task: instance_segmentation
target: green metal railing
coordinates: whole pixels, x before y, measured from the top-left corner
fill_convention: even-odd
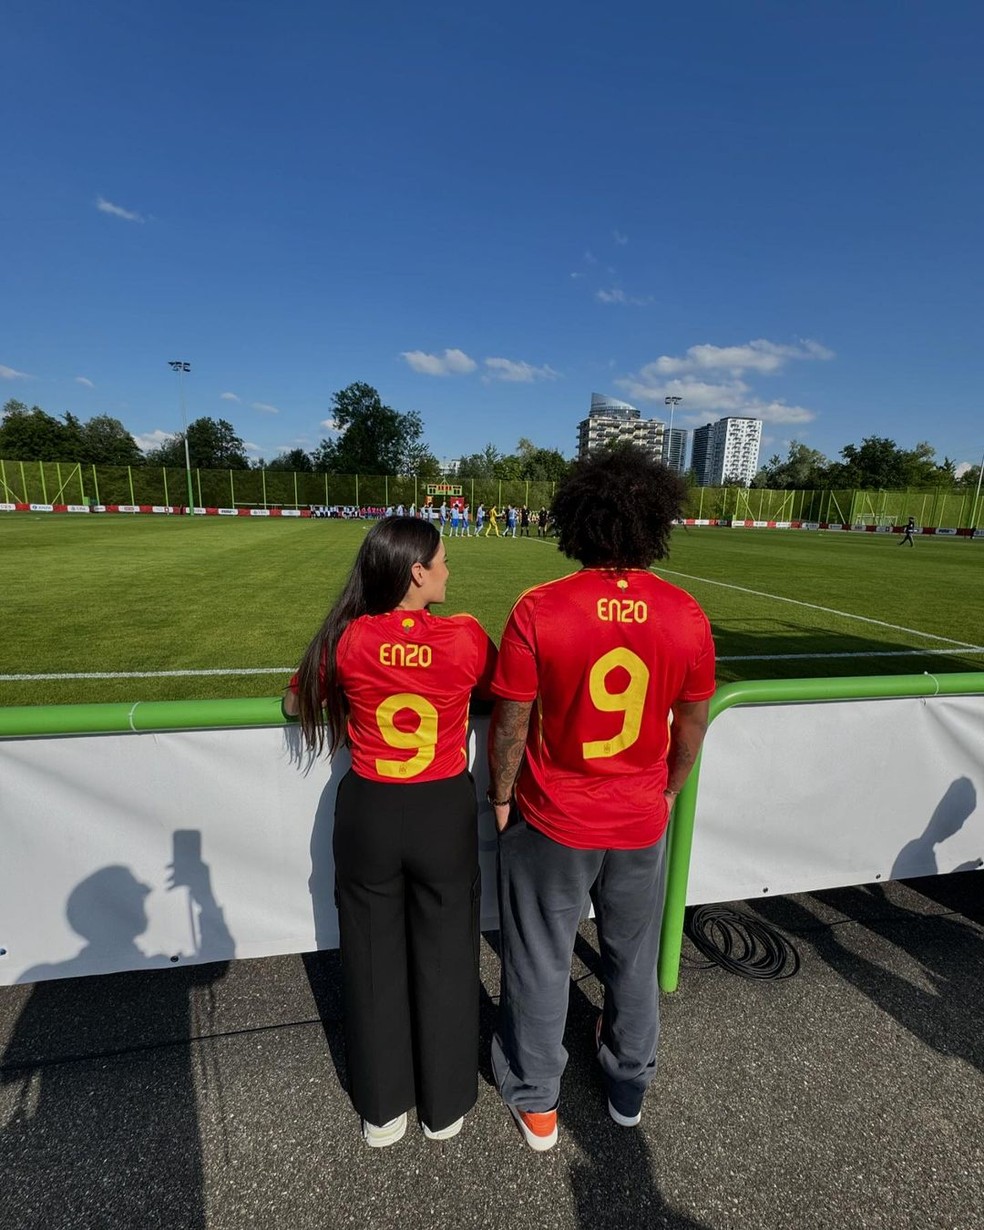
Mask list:
[[[710,722],[734,706],[862,700],[947,695],[984,694],[984,671],[958,674],[883,676],[746,681],[723,686],[715,694],[710,703]],[[664,908],[659,966],[659,981],[662,991],[674,992],[678,985],[687,891],[702,757],[698,757],[693,770],[676,800],[670,826],[666,901]]]
[[[0,708],[0,738],[49,737],[91,734],[283,726],[280,698],[249,699],[176,701]],[[734,706],[825,702],[946,695],[984,694],[984,671],[957,674],[795,679],[738,682],[720,688],[710,702],[710,722]],[[659,965],[659,980],[662,991],[674,992],[678,985],[685,910],[701,764],[701,756],[676,800],[669,832],[668,870]]]

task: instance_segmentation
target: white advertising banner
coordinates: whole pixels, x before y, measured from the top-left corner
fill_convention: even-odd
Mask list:
[[[312,764],[298,754],[296,727],[0,739],[0,822],[5,840],[0,866],[0,984],[335,947],[338,941],[331,845],[335,789],[347,766],[347,756]],[[703,759],[688,902],[734,900],[979,867],[984,856],[984,696],[735,707],[710,726]],[[487,721],[478,721],[469,737],[479,802],[479,842],[483,879],[482,926],[497,927],[494,824],[485,798]]]
[[[0,814],[5,850],[0,866],[0,984],[337,947],[332,831],[335,790],[348,765],[347,754],[313,763],[299,754],[296,727],[95,735],[0,740]],[[480,853],[484,880],[483,927],[497,926],[494,871],[496,837],[485,791],[486,720],[470,736],[471,760],[478,745],[484,750],[475,784],[480,796]]]
[[[936,697],[734,707],[718,716],[708,730],[702,760],[688,898],[690,904],[743,899],[977,868],[984,857],[984,696]]]

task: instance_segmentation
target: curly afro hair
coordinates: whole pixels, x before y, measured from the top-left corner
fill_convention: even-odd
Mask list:
[[[569,477],[559,485],[551,508],[558,527],[559,550],[587,567],[646,568],[654,561],[668,556],[672,522],[680,517],[688,487],[680,476],[663,464],[652,460],[637,446],[625,446],[611,450],[597,451],[575,465]]]

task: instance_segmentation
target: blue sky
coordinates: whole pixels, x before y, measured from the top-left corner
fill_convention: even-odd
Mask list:
[[[177,382],[166,361],[188,359],[188,415],[226,417],[259,454],[315,445],[330,428],[330,394],[357,379],[373,384],[394,408],[421,412],[429,445],[443,459],[493,444],[510,452],[521,435],[571,456],[593,390],[622,398],[661,418],[667,393],[684,397],[674,423],[692,427],[732,412],[765,418],[763,458],[798,438],[832,456],[867,434],[888,435],[907,448],[923,438],[959,462],[978,462],[984,449],[981,232],[984,10],[974,3],[870,3],[526,4],[370,4],[7,0],[0,18],[4,54],[0,296],[0,395],[83,416],[114,414],[145,444],[181,427]]]

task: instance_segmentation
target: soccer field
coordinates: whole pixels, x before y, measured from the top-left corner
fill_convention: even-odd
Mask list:
[[[24,514],[0,519],[0,582],[4,619],[0,659],[0,705],[266,696],[278,694],[342,583],[368,524],[359,522],[238,518],[77,517]],[[671,556],[654,571],[695,595],[712,621],[719,657],[719,683],[741,679],[984,670],[984,544],[929,536],[901,549],[896,535],[719,529],[675,529]],[[549,539],[448,540],[451,579],[443,613],[470,610],[497,639],[514,600],[523,589],[574,570]]]

